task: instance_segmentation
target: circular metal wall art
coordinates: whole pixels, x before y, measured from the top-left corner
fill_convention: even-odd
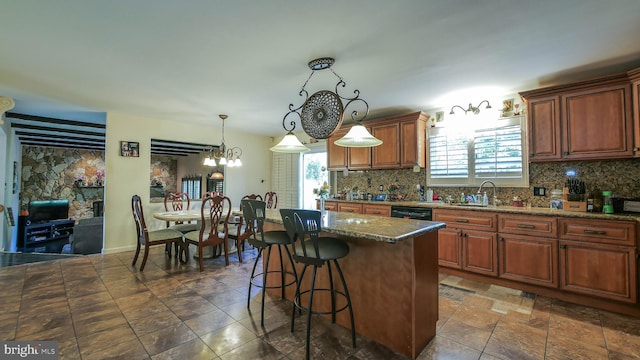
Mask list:
[[[341,125],[343,117],[343,105],[339,97],[336,93],[327,90],[323,90],[315,93],[309,97],[303,105],[301,116],[301,123],[304,130],[308,135],[316,139],[325,139],[331,136]]]

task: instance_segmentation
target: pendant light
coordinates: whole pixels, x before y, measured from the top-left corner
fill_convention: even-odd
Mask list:
[[[357,103],[364,107],[363,116],[356,110],[351,110],[351,117],[356,123],[345,137],[335,142],[335,145],[351,147],[370,147],[379,145],[383,142],[372,136],[361,124],[368,114],[369,108],[368,103],[360,97],[360,92],[356,89],[353,97],[345,97],[339,94],[338,88],[346,86],[346,82],[331,68],[335,60],[329,57],[313,59],[308,63],[311,73],[298,94],[305,97],[305,101],[296,109],[293,104],[289,104],[289,112],[283,117],[283,127],[287,133],[279,144],[269,150],[276,152],[302,152],[310,149],[301,143],[293,133],[296,125],[294,119],[289,122],[290,128],[287,127],[287,117],[293,114],[297,115],[306,134],[315,139],[327,139],[341,126],[344,112],[351,105]],[[335,88],[335,92],[327,90],[321,90],[309,96],[305,88],[307,84],[316,71],[326,70],[328,68],[338,79]]]
[[[222,137],[221,144],[217,151],[212,151],[210,157],[209,157],[211,166],[216,166],[215,160],[218,159],[218,165],[233,167],[238,167],[242,166],[242,162],[240,158],[242,154],[242,149],[239,147],[234,147],[227,149],[224,141],[224,122],[229,116],[221,113],[219,116],[223,121],[222,126]],[[205,158],[205,163],[207,160]]]

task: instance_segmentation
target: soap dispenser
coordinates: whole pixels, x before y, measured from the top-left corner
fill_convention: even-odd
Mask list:
[[[433,190],[429,188],[427,191],[426,196],[426,202],[433,202]]]
[[[486,191],[485,191],[482,198],[482,205],[484,206],[488,206],[489,204],[488,196],[487,195]]]

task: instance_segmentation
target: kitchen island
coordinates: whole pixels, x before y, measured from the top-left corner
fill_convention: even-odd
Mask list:
[[[445,226],[442,222],[422,221],[326,211],[323,217],[323,236],[331,236],[345,239],[350,247],[349,255],[340,261],[351,297],[355,320],[356,332],[409,357],[415,359],[435,335],[438,316],[438,251],[437,230]],[[283,230],[281,214],[276,210],[267,210],[265,230]],[[314,309],[316,304],[323,309],[330,309],[330,298],[319,293],[314,299]],[[337,314],[336,322],[350,329],[349,313],[345,311]],[[328,284],[327,271],[320,271],[317,280],[320,284]],[[286,299],[292,300],[296,288],[289,286],[286,292]],[[269,270],[279,269],[279,261],[271,261],[268,265]],[[272,295],[279,296],[280,289],[269,289]],[[301,289],[309,288],[309,281],[306,277]],[[266,285],[276,285],[278,280],[274,280]],[[336,307],[342,307],[340,301]],[[285,263],[285,268],[291,266]],[[270,258],[277,259],[277,255]]]

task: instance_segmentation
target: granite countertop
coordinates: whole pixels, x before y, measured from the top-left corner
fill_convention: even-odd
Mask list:
[[[439,222],[394,218],[371,215],[325,211],[323,218],[322,231],[334,234],[390,243],[396,243],[399,241],[411,238],[444,227],[445,223]],[[283,224],[279,210],[266,209],[266,220],[274,223]]]
[[[502,213],[529,215],[552,216],[561,217],[586,218],[591,219],[632,221],[640,222],[640,214],[626,214],[622,213],[612,214],[606,214],[595,212],[576,212],[560,210],[543,207],[524,207],[502,206],[474,206],[454,204],[451,205],[440,202],[435,202],[431,203],[414,201],[376,201],[354,200],[347,200],[329,199],[326,201],[347,202],[352,203],[373,204],[393,206],[423,207],[430,208],[452,209],[476,211],[488,211]]]

